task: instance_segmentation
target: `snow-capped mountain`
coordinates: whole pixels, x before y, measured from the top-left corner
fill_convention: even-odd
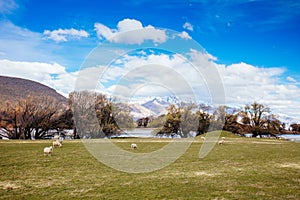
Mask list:
[[[136,120],[144,117],[157,116],[157,114],[151,110],[137,103],[133,104],[130,104],[130,108],[131,114],[134,118]]]
[[[135,102],[135,103],[130,104],[131,113],[135,120],[143,117],[149,117],[151,116],[156,117],[160,115],[165,114],[166,112],[167,107],[171,104],[178,104],[179,102],[178,98],[172,96],[168,96],[166,97],[154,97],[151,99],[148,98],[144,101],[141,100],[139,103]]]
[[[145,117],[156,117],[163,114],[166,114],[167,112],[166,110],[170,104],[174,104],[179,105],[180,101],[177,97],[171,96],[168,96],[164,97],[149,97],[138,102],[135,102],[130,104],[131,114],[133,116],[135,120]],[[283,124],[284,122],[287,129],[289,128],[291,124],[300,124],[300,119],[286,115],[287,114],[277,113],[279,114],[275,114],[278,120],[280,120]],[[239,109],[239,107],[228,107],[227,109],[227,113],[231,114],[236,113]],[[212,112],[209,114],[212,114],[213,110],[213,106],[208,112]],[[241,117],[239,117],[237,121],[241,121]]]
[[[288,128],[289,128],[291,124],[300,124],[300,120],[297,118],[286,115],[286,114],[279,113],[277,114],[276,115],[277,119],[281,121],[283,123],[285,123],[285,127]]]

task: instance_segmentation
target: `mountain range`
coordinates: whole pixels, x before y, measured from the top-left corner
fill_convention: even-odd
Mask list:
[[[156,117],[160,115],[165,114],[166,112],[167,107],[171,104],[175,104],[179,103],[179,100],[175,97],[168,96],[166,97],[153,97],[153,99],[148,100],[144,102],[142,101],[130,104],[131,114],[134,118],[136,120],[140,118],[147,117]]]
[[[138,103],[131,104],[129,105],[131,109],[131,114],[134,118],[136,120],[140,118],[147,117],[156,117],[163,114],[166,114],[167,110],[166,110],[170,104],[176,104],[180,103],[179,99],[175,97],[169,96],[171,97],[153,97],[153,99],[148,99],[144,102],[141,101]],[[285,124],[287,128],[292,124],[299,124],[300,120],[294,117],[289,116],[285,114],[279,113],[276,114],[276,116],[281,122]],[[234,113],[238,108],[234,107],[230,107],[226,109],[228,113]]]

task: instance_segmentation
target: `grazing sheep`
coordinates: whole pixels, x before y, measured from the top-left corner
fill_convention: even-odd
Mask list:
[[[131,145],[131,149],[137,149],[137,144],[133,143]]]
[[[44,157],[46,155],[50,155],[50,157],[53,150],[53,147],[51,146],[49,147],[45,147],[44,150]]]
[[[205,138],[205,137],[201,137],[201,138],[204,142]]]
[[[218,141],[218,144],[221,145],[226,141],[222,139],[223,140]]]
[[[62,147],[62,145],[60,141],[58,140],[54,141],[53,142],[53,147]]]

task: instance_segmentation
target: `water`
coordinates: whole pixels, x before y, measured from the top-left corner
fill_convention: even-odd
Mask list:
[[[156,129],[146,128],[136,128],[138,129],[126,130],[125,131],[126,134],[122,134],[116,137],[134,137],[147,138],[151,138],[155,137],[155,135],[154,130]]]
[[[135,128],[137,129],[128,130],[124,130],[125,134],[117,135],[119,136],[114,136],[114,138],[134,137],[145,138],[181,138],[181,136],[177,134],[165,134],[157,136],[156,133],[156,129],[150,128]],[[196,137],[196,132],[190,132],[188,136],[189,137]]]
[[[300,135],[290,134],[283,134],[281,135],[278,136],[287,140],[300,142]]]
[[[298,134],[299,135],[295,134],[279,134],[281,135],[276,135],[279,137],[287,140],[292,141],[300,142],[300,135]],[[249,134],[244,134],[245,137],[252,137],[252,133],[247,133]],[[268,138],[268,136],[264,136],[262,137]]]

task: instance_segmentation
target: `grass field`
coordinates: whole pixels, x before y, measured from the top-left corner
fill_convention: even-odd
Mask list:
[[[198,137],[182,157],[172,164],[160,170],[148,173],[133,174],[117,171],[104,165],[93,157],[86,149],[80,140],[76,141],[64,141],[61,149],[55,149],[52,156],[43,156],[43,148],[50,145],[52,141],[0,141],[0,199],[273,199],[300,199],[300,143],[271,139],[264,139],[242,138],[229,133],[222,133],[226,138],[225,144],[216,146],[206,158],[198,159],[199,150],[203,142]],[[137,143],[139,148],[133,152],[139,153],[156,150],[167,144],[169,140],[163,139],[113,139],[115,144],[129,151],[133,151],[129,147],[132,142]]]

